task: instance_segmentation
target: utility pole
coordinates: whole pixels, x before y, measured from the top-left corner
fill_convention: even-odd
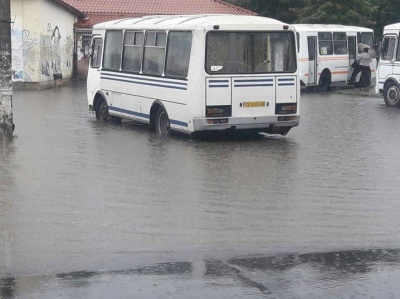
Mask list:
[[[11,138],[13,134],[14,129],[12,107],[12,75],[11,38],[11,15],[10,0],[0,0],[0,139]]]

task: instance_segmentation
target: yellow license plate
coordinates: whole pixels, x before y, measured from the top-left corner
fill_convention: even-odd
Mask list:
[[[265,101],[255,101],[253,102],[243,102],[243,107],[246,108],[261,107],[265,107]]]

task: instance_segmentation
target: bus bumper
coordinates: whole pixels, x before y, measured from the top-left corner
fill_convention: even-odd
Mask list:
[[[255,129],[261,132],[275,132],[284,131],[291,128],[299,125],[300,119],[300,115],[280,115],[278,116],[250,117],[243,117],[237,118],[233,117],[223,118],[197,118],[193,119],[194,131],[223,130],[237,129],[238,130],[253,130]]]

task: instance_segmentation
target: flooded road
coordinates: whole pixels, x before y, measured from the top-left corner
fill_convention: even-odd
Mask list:
[[[129,123],[121,125],[98,122],[87,109],[85,83],[74,83],[60,88],[41,91],[15,91],[13,96],[15,132],[16,138],[11,142],[0,142],[0,298],[132,298],[132,293],[141,298],[242,298],[263,296],[270,298],[392,298],[400,292],[398,281],[400,277],[400,216],[400,187],[398,183],[400,136],[400,110],[385,107],[382,98],[333,93],[302,93],[300,126],[291,130],[286,137],[269,136],[248,140],[232,140],[222,139],[195,140],[183,137],[159,138],[146,127]]]

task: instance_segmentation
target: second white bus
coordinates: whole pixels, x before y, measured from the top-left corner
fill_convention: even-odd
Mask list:
[[[374,35],[372,29],[354,26],[313,24],[294,24],[298,35],[299,47],[299,74],[302,86],[315,86],[321,91],[327,91],[332,84],[347,82],[350,78],[353,70],[351,66],[354,61],[361,53],[358,44],[365,44],[373,49]],[[371,78],[375,78],[376,70],[376,59],[374,58],[371,63]]]
[[[226,15],[176,15],[172,16],[150,16],[112,21],[93,26],[92,52],[87,81],[87,93],[89,109],[95,112],[98,119],[129,119],[149,124],[158,134],[167,134],[172,130],[190,134],[201,131],[218,130],[251,130],[285,135],[293,127],[299,124],[300,88],[297,65],[296,37],[294,27],[276,20],[262,17]]]
[[[400,30],[400,23],[395,23],[384,27],[381,52],[377,73],[376,82],[376,86],[375,88],[377,93],[383,93],[384,100],[387,106],[394,107],[400,107],[400,40],[399,36]]]

